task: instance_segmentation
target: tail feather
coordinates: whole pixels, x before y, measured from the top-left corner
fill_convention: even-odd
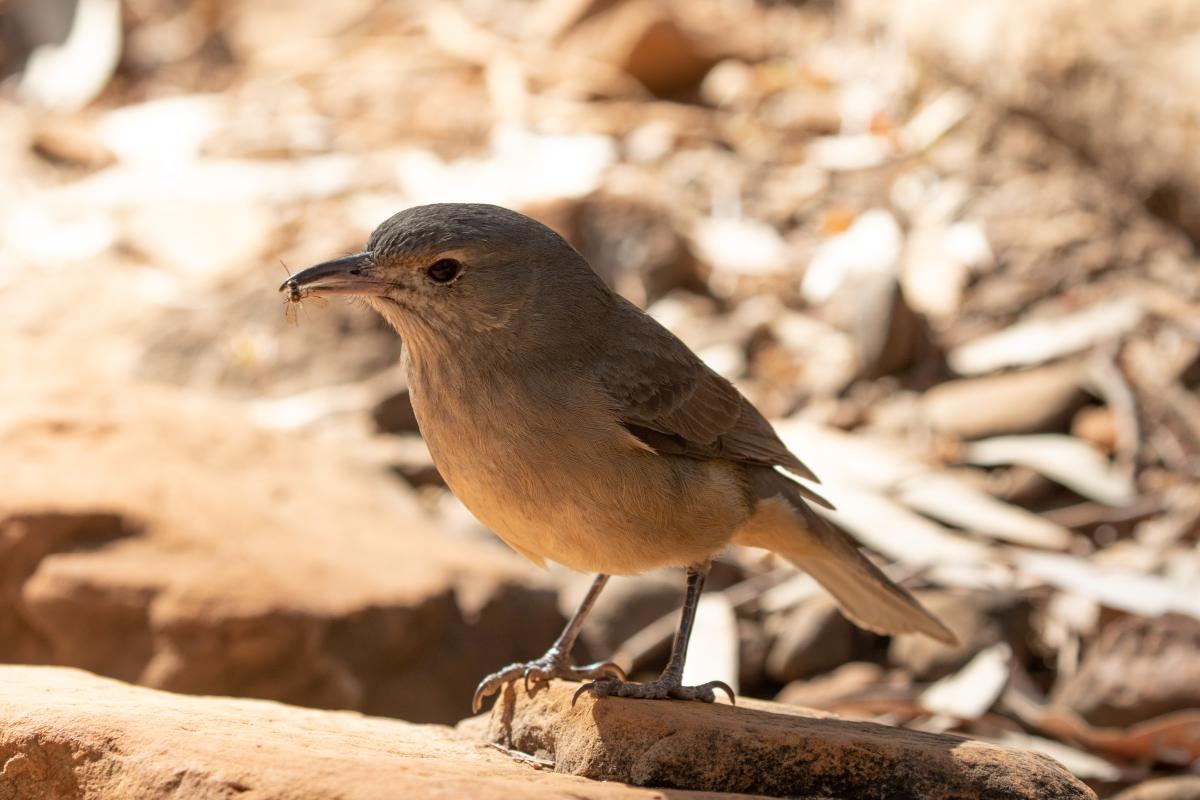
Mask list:
[[[761,469],[752,474],[753,486],[760,500],[757,513],[734,538],[734,543],[773,550],[808,573],[832,595],[845,616],[860,627],[880,634],[922,633],[947,644],[957,644],[958,638],[906,590],[894,582],[863,554],[849,536],[833,527],[809,507],[797,485],[773,470]]]

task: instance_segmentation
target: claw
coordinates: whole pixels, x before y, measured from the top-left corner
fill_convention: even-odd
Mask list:
[[[528,693],[530,689],[530,681],[531,675],[536,683],[548,682],[549,678],[544,671],[536,667],[530,666],[524,671],[523,680],[524,689]]]
[[[540,659],[522,664],[513,664],[487,676],[478,685],[472,700],[472,713],[479,713],[483,699],[496,693],[504,686],[521,678],[527,694],[534,686],[548,684],[553,678],[562,678],[568,680],[585,680],[591,678],[623,681],[626,677],[622,667],[612,662],[599,662],[579,667],[568,666],[559,662],[559,657],[548,654]]]
[[[502,687],[516,678],[513,664],[509,667],[486,676],[478,685],[472,699],[472,713],[478,713],[482,706],[483,699],[497,693]]]
[[[582,684],[573,695],[571,702],[571,707],[574,707],[580,695],[592,689],[596,686],[597,681],[590,681],[590,682]]]
[[[736,700],[734,691],[725,683],[721,681],[711,681],[708,685],[713,688],[721,689],[723,691],[728,695],[731,705],[736,705]]]
[[[472,714],[478,714],[481,708],[483,698],[491,694],[485,690],[489,687],[484,686],[482,683],[476,690],[473,696],[472,703]]]

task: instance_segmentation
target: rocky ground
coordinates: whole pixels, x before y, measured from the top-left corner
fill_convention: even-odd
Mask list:
[[[2,666],[0,754],[5,754],[4,785],[9,797],[364,797],[674,797],[760,796],[872,798],[901,797],[1013,800],[1085,800],[1096,796],[1061,766],[1045,756],[949,736],[903,731],[878,724],[848,721],[773,703],[749,701],[740,707],[647,703],[621,699],[571,701],[573,686],[560,686],[518,699],[510,689],[488,719],[472,719],[452,728],[367,717],[348,712],[323,712],[255,700],[197,697],[146,690],[72,669]]]
[[[439,5],[392,1],[81,0],[71,38],[73,3],[0,1],[0,619],[0,663],[0,698],[0,797],[310,797],[574,795],[686,796],[698,792],[825,797],[1091,797],[1178,800],[1200,796],[1200,210],[1200,15],[1188,1],[1012,4],[994,0],[799,3],[522,0]],[[782,437],[820,474],[838,511],[831,514],[959,633],[963,647],[857,632],[807,578],[755,552],[732,551],[714,569],[688,668],[739,688],[740,708],[563,700],[569,688],[502,697],[490,717],[464,721],[475,679],[503,663],[540,654],[586,586],[587,577],[536,570],[503,547],[447,493],[420,439],[397,364],[401,342],[363,306],[308,303],[290,326],[275,289],[288,270],[359,248],[377,222],[408,204],[476,199],[518,207],[562,231],[609,282],[675,331],[773,418]],[[613,580],[585,631],[582,656],[610,656],[640,675],[661,667],[682,589],[678,574]]]

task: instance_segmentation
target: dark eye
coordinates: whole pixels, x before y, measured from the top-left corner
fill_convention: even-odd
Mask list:
[[[462,266],[460,262],[456,260],[447,258],[438,260],[428,267],[426,271],[430,279],[438,283],[448,283],[458,276],[461,270]]]

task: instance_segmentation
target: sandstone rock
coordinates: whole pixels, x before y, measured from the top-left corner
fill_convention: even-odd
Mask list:
[[[783,796],[809,795],[846,800],[893,797],[956,800],[1057,800],[1095,798],[1093,793],[1056,762],[1045,756],[951,736],[909,731],[873,723],[855,722],[765,701],[739,699],[739,706],[583,697],[572,707],[575,684],[555,683],[530,695],[515,686],[502,694],[493,709],[488,734],[492,742],[553,761],[557,772],[648,786]]]
[[[926,392],[922,401],[923,410],[932,426],[939,431],[970,439],[1009,434],[1053,431],[1063,429],[1071,414],[1085,402],[1079,369],[1075,364],[1063,364],[1031,370],[950,381],[939,385]]]
[[[337,447],[253,427],[237,407],[151,386],[71,385],[42,389],[8,386],[0,435],[0,626],[0,660],[70,665],[171,690],[256,696],[315,706],[351,708],[423,721],[458,719],[466,708],[479,676],[498,665],[540,653],[563,624],[550,583],[502,547],[435,531],[399,483],[358,463]]]
[[[351,712],[312,711],[265,701],[179,695],[132,686],[69,669],[0,666],[0,798],[162,799],[187,797],[191,800],[225,800],[231,797],[271,798],[275,800],[390,800],[394,798],[583,798],[601,800],[662,798],[662,793],[613,783],[601,783],[534,768],[446,727],[367,717]],[[684,791],[671,795],[682,800],[700,796]]]
[[[1111,800],[1200,800],[1200,776],[1192,775],[1157,779],[1144,782],[1128,789],[1112,797]]]
[[[1008,642],[1018,663],[1024,661],[1028,652],[1030,606],[1027,598],[1019,594],[994,591],[926,591],[917,593],[923,604],[961,637],[962,645],[950,646],[920,636],[901,636],[893,639],[888,654],[890,663],[907,671],[919,680],[935,680],[956,671],[984,648],[999,642]]]
[[[1087,652],[1079,670],[1056,687],[1051,699],[1053,705],[1068,708],[1095,726],[1122,727],[1174,711],[1200,707],[1200,620],[1188,616],[1169,614],[1157,618],[1129,617],[1112,623]]]

